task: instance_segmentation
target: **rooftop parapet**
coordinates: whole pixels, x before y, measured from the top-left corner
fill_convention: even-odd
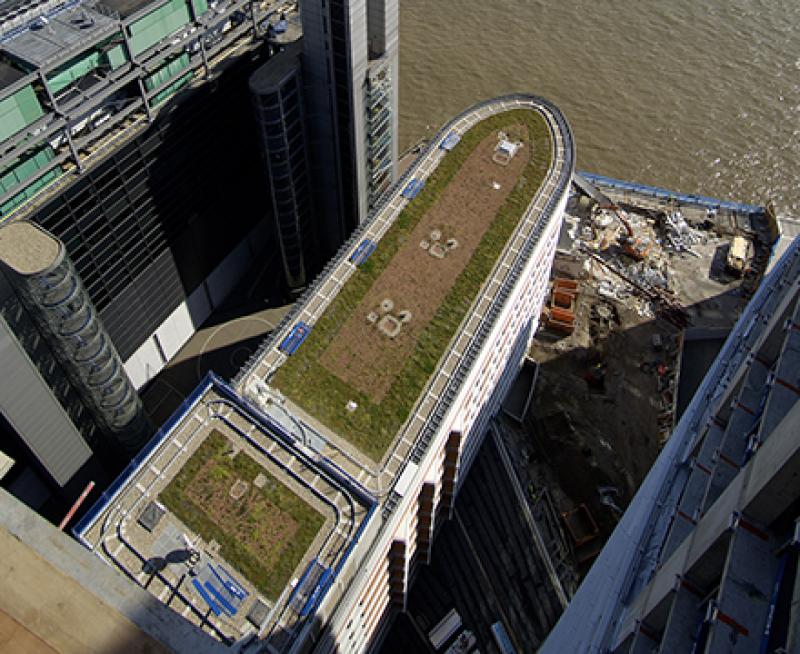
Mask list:
[[[344,247],[235,381],[239,390],[293,415],[308,441],[329,447],[370,475],[378,489],[394,482],[400,461],[406,461],[430,419],[452,395],[442,393],[496,299],[502,306],[505,284],[514,285],[514,271],[546,225],[560,184],[568,185],[572,169],[572,143],[564,139],[569,130],[558,111],[536,98],[510,95],[472,108],[444,127],[410,169]],[[498,142],[511,137],[523,145],[507,166],[492,161]]]
[[[297,634],[325,596],[374,511],[374,500],[346,475],[321,458],[311,457],[273,422],[233,392],[225,383],[210,374],[113,484],[74,529],[76,537],[105,560],[158,597],[171,596],[170,606],[219,640],[231,643],[250,633],[269,639],[278,652]]]

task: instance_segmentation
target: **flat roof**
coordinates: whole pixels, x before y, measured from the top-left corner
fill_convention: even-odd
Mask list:
[[[262,94],[276,91],[293,75],[299,71],[302,46],[300,42],[295,41],[286,46],[284,50],[272,56],[252,74],[249,80],[250,89],[255,93]]]
[[[253,381],[260,380],[279,393],[291,412],[302,419],[306,428],[350,453],[369,467],[384,460],[395,445],[409,418],[430,411],[446,381],[442,379],[430,399],[424,396],[438,369],[449,375],[468,342],[459,334],[472,334],[501,284],[489,284],[494,276],[503,279],[507,269],[495,267],[509,245],[519,238],[525,212],[551,168],[552,138],[544,117],[533,105],[510,103],[502,108],[472,115],[456,128],[461,140],[450,152],[434,143],[387,202],[347,246],[345,252],[307,297],[299,302],[292,321],[276,333],[240,384],[240,392],[254,394]],[[511,158],[497,148],[506,139],[522,145]],[[448,363],[450,348],[455,348],[456,359]],[[292,341],[302,337],[302,343],[295,349]]]
[[[249,631],[264,637],[286,638],[302,626],[324,596],[373,510],[373,501],[345,477],[335,477],[285,440],[285,436],[256,414],[221,381],[210,375],[187,401],[188,406],[167,424],[74,529],[76,537],[110,563],[184,616],[222,641],[239,639]],[[191,584],[186,577],[188,568],[193,571]]]
[[[165,3],[163,1],[145,0],[102,0],[103,5],[119,13],[122,18],[130,16],[141,10],[149,5],[153,5],[153,9]]]
[[[113,34],[117,27],[116,21],[84,5],[77,5],[42,20],[1,44],[0,49],[20,61],[37,68],[58,60],[66,60],[71,54],[76,54],[93,46],[103,36]]]
[[[473,107],[448,125],[409,169],[409,173],[345,247],[234,383],[229,386],[211,373],[73,530],[78,539],[170,606],[224,641],[255,631],[278,650],[304,628],[321,602],[335,607],[358,570],[345,564],[380,505],[384,517],[408,491],[417,466],[413,455],[437,424],[434,416],[447,409],[452,385],[461,383],[501,307],[553,215],[558,195],[568,188],[572,164],[571,141],[560,133],[555,113],[530,96],[511,96]],[[317,356],[320,345],[308,340],[323,332],[339,298],[342,323],[327,332],[364,343],[362,325],[373,331],[371,342],[398,345],[404,329],[426,314],[434,316],[448,294],[440,288],[410,308],[405,302],[416,290],[396,287],[388,308],[381,280],[393,282],[392,265],[407,266],[411,262],[431,277],[430,267],[444,263],[453,279],[466,269],[473,277],[461,316],[456,312],[425,377],[411,391],[412,417],[392,434],[393,444],[379,469],[348,437],[325,426],[318,415],[301,408],[302,397],[284,395],[273,383],[273,373],[305,351]],[[494,161],[496,141],[511,137],[523,142],[516,161]],[[465,210],[464,197],[487,194],[487,204]],[[461,198],[461,211],[479,224],[467,227],[451,202]],[[191,584],[179,581],[188,564],[197,572]],[[329,398],[301,374],[310,394]],[[462,136],[455,150],[441,148],[441,142],[453,145],[452,133]],[[265,583],[264,565],[281,573]],[[376,321],[363,314],[365,307],[380,313]],[[346,333],[345,322],[353,318],[356,330]],[[477,272],[469,267],[473,259],[484,262]],[[492,236],[489,249],[480,250],[487,234]],[[518,201],[505,210],[507,197]],[[369,291],[378,292],[375,308]],[[274,494],[263,497],[262,487]],[[294,539],[297,547],[283,545]]]
[[[57,261],[61,248],[59,241],[39,226],[29,221],[19,221],[7,223],[0,228],[0,260],[17,273],[23,275],[29,275],[45,271]]]

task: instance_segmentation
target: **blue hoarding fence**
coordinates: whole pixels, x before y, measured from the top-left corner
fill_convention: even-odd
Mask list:
[[[582,172],[579,174],[596,185],[612,188],[617,190],[634,192],[662,200],[671,200],[683,204],[691,204],[700,206],[713,210],[728,210],[744,214],[763,214],[766,210],[761,206],[722,200],[706,196],[679,193],[658,187],[635,183],[586,172]]]
[[[377,246],[377,244],[369,239],[364,239],[359,245],[350,257],[349,261],[357,266],[363,265],[375,250]]]
[[[419,193],[425,185],[425,181],[414,178],[410,181],[402,192],[403,197],[410,200],[416,198]]]
[[[289,333],[280,344],[278,349],[288,355],[294,354],[309,334],[311,330],[311,327],[302,321],[298,321]]]

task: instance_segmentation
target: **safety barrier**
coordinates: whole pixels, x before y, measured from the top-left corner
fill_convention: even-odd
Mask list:
[[[84,534],[88,527],[116,498],[129,478],[138,472],[186,414],[193,408],[208,389],[217,382],[221,381],[214,373],[208,372],[202,381],[185,399],[156,433],[103,493],[89,510],[72,529],[73,535],[89,549],[94,549],[85,539]]]
[[[651,197],[659,200],[672,201],[682,204],[696,205],[713,210],[727,210],[739,213],[760,215],[765,213],[765,208],[761,206],[722,200],[706,196],[679,193],[658,187],[621,180],[597,174],[585,172],[579,172],[582,176],[595,184],[612,188],[619,190],[633,192]]]

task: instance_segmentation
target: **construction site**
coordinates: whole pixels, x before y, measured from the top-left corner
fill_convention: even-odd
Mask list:
[[[551,291],[521,375],[506,400],[500,421],[503,435],[565,589],[574,589],[600,550],[638,488],[719,349],[764,274],[774,236],[770,210],[688,196],[587,175],[576,175],[552,272]]]

